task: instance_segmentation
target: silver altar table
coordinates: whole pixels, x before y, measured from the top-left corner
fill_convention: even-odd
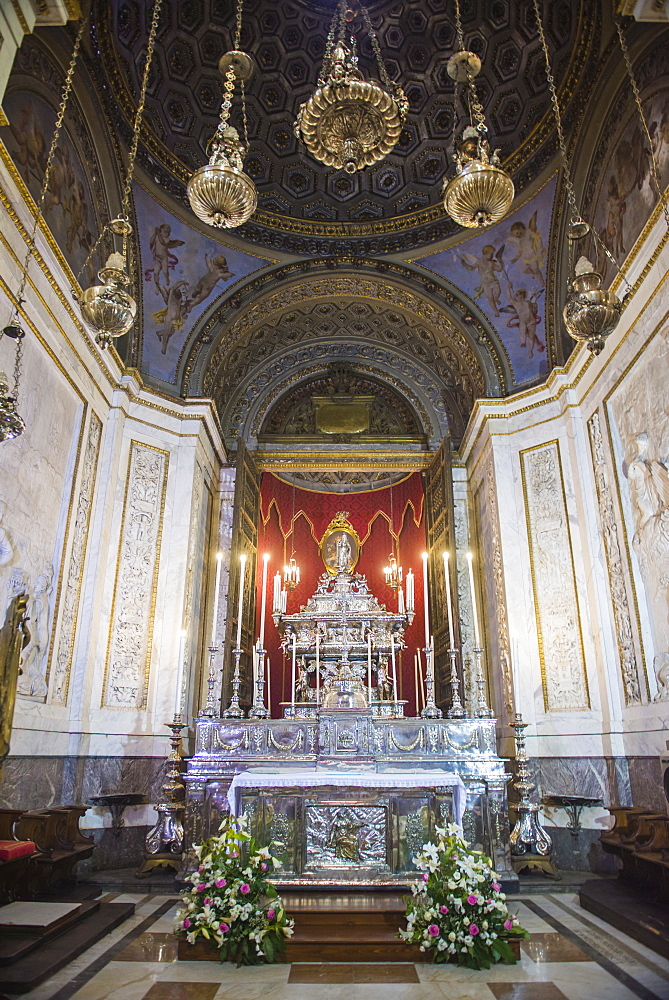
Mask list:
[[[509,890],[518,884],[510,863],[505,762],[496,755],[495,719],[394,719],[323,710],[317,719],[196,719],[196,749],[184,776],[187,790],[185,824],[186,844],[196,844],[216,832],[223,813],[229,810],[228,792],[235,776],[262,767],[266,775],[240,790],[239,808],[250,821],[252,833],[263,843],[275,842],[274,852],[283,860],[276,882],[283,887],[336,884],[386,886],[408,885],[420,876],[411,859],[434,834],[434,827],[457,819],[453,790],[464,785],[462,825],[467,842],[488,854]],[[328,774],[326,785],[294,784],[290,769]],[[383,787],[347,785],[347,774],[384,775]],[[417,785],[404,788],[401,776],[417,775]],[[268,770],[279,772],[276,782],[267,779]],[[187,855],[185,869],[193,861]]]

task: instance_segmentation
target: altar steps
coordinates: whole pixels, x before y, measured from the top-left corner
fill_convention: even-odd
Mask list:
[[[405,905],[400,894],[384,892],[338,892],[298,893],[282,892],[287,911],[295,918],[295,933],[288,943],[284,960],[291,963],[312,962],[428,962],[430,957],[416,946],[407,946],[398,937],[398,929],[405,926]]]

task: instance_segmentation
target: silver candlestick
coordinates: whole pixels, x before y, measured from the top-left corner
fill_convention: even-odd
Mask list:
[[[211,645],[209,648],[209,670],[207,682],[208,688],[207,698],[205,706],[200,713],[201,717],[212,718],[218,715],[216,708],[215,700],[216,672],[215,658],[218,651],[218,645]]]
[[[517,777],[513,784],[519,795],[519,801],[517,805],[517,819],[513,830],[510,835],[510,846],[513,867],[518,872],[525,868],[543,870],[546,875],[558,879],[561,877],[551,862],[552,840],[541,824],[538,817],[539,805],[532,802],[531,797],[536,786],[530,779],[529,760],[525,747],[524,730],[529,726],[522,721],[522,717],[518,712],[510,726],[514,731],[516,754]]]
[[[240,661],[242,650],[239,646],[232,650],[235,660],[232,684],[232,695],[230,703],[228,707],[223,713],[223,718],[243,718],[244,714],[239,702],[239,696],[241,680],[240,671]]]
[[[492,709],[487,705],[485,694],[485,680],[482,667],[482,658],[483,648],[477,646],[474,650],[476,665],[476,685],[478,690],[477,699],[476,718],[491,718],[493,715]]]
[[[187,725],[182,722],[180,714],[175,714],[172,722],[165,725],[171,730],[170,743],[165,779],[161,787],[163,798],[155,806],[158,816],[157,822],[147,835],[145,842],[146,851],[144,863],[136,874],[138,878],[147,877],[154,868],[168,867],[178,871],[180,866],[184,835],[183,821],[185,793],[185,788],[181,774],[182,757],[181,752],[181,730]]]
[[[265,650],[260,646],[256,650],[257,656],[257,664],[253,705],[249,712],[249,718],[268,718],[269,712],[264,703],[264,687],[265,683],[264,672],[264,662]]]
[[[451,706],[447,713],[447,717],[452,718],[462,718],[466,716],[466,711],[461,701],[460,692],[460,684],[456,661],[458,649],[454,648],[450,648],[447,650],[450,660]]]
[[[434,699],[434,676],[433,651],[430,646],[424,648],[426,660],[426,703],[421,712],[421,718],[436,719],[442,717],[442,712],[437,706]]]

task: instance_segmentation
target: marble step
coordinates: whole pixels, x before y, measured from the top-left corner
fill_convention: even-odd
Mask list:
[[[0,989],[10,994],[21,994],[26,993],[72,961],[128,918],[133,915],[135,907],[132,903],[112,903],[101,903],[91,915],[85,917],[62,933],[39,942],[39,946],[8,966],[0,968]]]

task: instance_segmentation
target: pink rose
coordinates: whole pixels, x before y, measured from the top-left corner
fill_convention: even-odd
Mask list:
[[[202,865],[200,865],[197,870],[200,874],[203,870],[204,872],[204,866]]]
[[[185,918],[183,921],[183,928],[187,930],[191,925],[191,922],[189,918]]]
[[[467,897],[467,902],[471,905],[475,905],[477,902],[477,897],[472,894]]]
[[[267,867],[267,863],[263,862],[261,865],[261,870],[266,871],[268,866]]]
[[[203,901],[203,905],[210,905],[211,903],[211,898],[209,897],[205,897]]]
[[[492,887],[494,891],[499,892],[501,889],[501,885],[496,882],[492,882]]]
[[[473,923],[470,923],[469,928],[469,934],[473,936],[477,935],[479,933],[479,929],[477,925]]]
[[[427,882],[428,880],[428,875],[426,872],[422,877],[424,882]]]
[[[269,909],[267,912],[267,916],[270,921],[274,919],[276,914],[274,909]]]
[[[240,892],[243,894],[248,894],[250,890],[249,884],[243,883],[240,886]]]
[[[511,919],[506,919],[504,923],[504,928],[508,931],[512,930],[513,926],[513,923]]]
[[[225,922],[221,923],[219,927],[219,931],[223,934],[227,933],[229,931],[229,927]]]
[[[201,883],[196,887],[196,891],[199,892],[205,891],[206,887],[207,888],[205,883]]]
[[[448,906],[442,905],[439,908],[441,914],[443,915],[448,914],[449,910]]]
[[[230,856],[234,858],[235,858],[238,856],[238,852],[235,850],[231,850],[233,851],[229,851]]]
[[[428,933],[433,937],[438,937],[440,932],[438,926],[434,924],[428,925]]]
[[[217,888],[221,888],[225,887],[227,883],[225,878],[220,878],[215,881],[215,885]]]

